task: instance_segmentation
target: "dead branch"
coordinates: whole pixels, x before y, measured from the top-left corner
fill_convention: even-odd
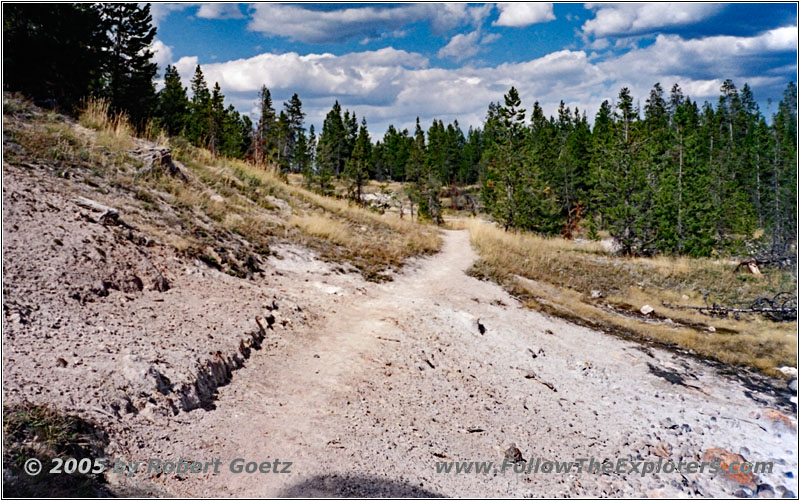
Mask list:
[[[714,317],[725,318],[732,314],[735,319],[739,320],[741,314],[759,314],[769,319],[777,322],[788,321],[793,321],[797,319],[797,302],[795,296],[789,292],[781,292],[770,298],[764,297],[758,298],[740,307],[728,307],[714,303],[704,306],[691,306],[673,305],[668,303],[662,302],[664,306],[672,309],[695,310],[702,314]]]

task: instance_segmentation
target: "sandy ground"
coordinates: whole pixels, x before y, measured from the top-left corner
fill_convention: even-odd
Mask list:
[[[255,352],[227,386],[219,387],[213,410],[196,409],[133,431],[141,437],[139,450],[129,450],[129,460],[145,461],[151,457],[200,461],[221,460],[221,472],[134,478],[147,479],[178,496],[508,496],[540,497],[625,495],[663,497],[754,495],[760,484],[762,493],[796,492],[797,452],[796,420],[787,425],[768,419],[764,412],[778,403],[703,363],[659,349],[648,348],[544,316],[523,307],[496,285],[475,280],[463,273],[476,258],[465,232],[446,232],[442,253],[413,263],[392,282],[380,285],[363,283],[353,275],[326,274],[326,266],[309,258],[307,252],[289,246],[279,251],[285,259],[272,262],[287,281],[281,301],[315,297],[315,319],[307,328],[273,331],[268,338],[274,347]],[[502,461],[509,444],[515,443],[524,457],[566,461],[582,458],[699,461],[708,448],[723,448],[752,461],[776,461],[774,473],[758,475],[748,489],[719,475],[663,473],[659,475],[593,474],[436,473],[438,461]],[[225,469],[235,457],[257,462],[292,461],[289,474],[233,474]],[[477,328],[477,319],[487,328],[482,336]]]
[[[797,494],[798,459],[795,408],[767,380],[744,371],[732,371],[680,354],[620,339],[529,310],[494,284],[470,278],[465,272],[476,259],[466,232],[445,231],[443,251],[431,257],[411,261],[390,283],[371,284],[339,264],[321,262],[310,250],[287,243],[273,247],[278,257],[263,258],[253,278],[236,278],[188,258],[137,229],[99,222],[99,215],[74,202],[81,195],[117,207],[124,222],[134,210],[114,191],[104,195],[77,180],[61,179],[45,168],[3,165],[3,404],[29,401],[92,420],[108,432],[107,457],[129,461],[221,461],[220,473],[149,474],[140,470],[131,476],[107,472],[108,484],[117,494],[199,496],[464,496],[492,497],[641,496],[666,497]],[[501,461],[513,442],[524,459],[571,460],[701,460],[709,449],[723,449],[751,461],[774,461],[773,472],[733,480],[709,473],[648,475],[568,473],[437,473],[436,463],[454,461]],[[292,462],[288,473],[231,473],[227,467],[235,457],[255,462]],[[230,234],[220,247],[245,246]],[[170,284],[159,288],[159,275]]]

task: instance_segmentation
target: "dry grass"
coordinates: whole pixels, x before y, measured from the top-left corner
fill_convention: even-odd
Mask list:
[[[322,214],[312,214],[301,217],[292,216],[288,222],[297,227],[307,234],[313,236],[323,238],[340,245],[350,246],[358,243],[358,238],[349,228],[346,224],[328,217]]]
[[[401,266],[409,257],[435,252],[441,247],[441,240],[435,227],[401,219],[392,213],[382,215],[344,200],[319,195],[291,182],[274,169],[263,169],[239,160],[215,157],[206,150],[196,148],[179,141],[172,145],[177,156],[202,182],[209,191],[199,204],[208,215],[230,229],[249,237],[258,231],[258,222],[265,219],[263,215],[265,210],[277,215],[269,219],[275,227],[269,234],[276,234],[280,228],[285,236],[296,238],[315,249],[325,258],[333,261],[348,262],[358,268],[368,280],[388,280],[387,271]],[[213,194],[222,197],[225,203],[212,203],[208,198]],[[179,198],[186,198],[171,186],[169,191]],[[280,209],[273,205],[279,203],[286,206]]]
[[[84,102],[79,117],[79,122],[86,127],[98,131],[96,138],[98,145],[105,146],[114,149],[129,149],[133,147],[134,129],[131,125],[126,114],[111,114],[109,102],[103,98],[89,97]]]
[[[509,233],[491,224],[472,219],[453,222],[453,227],[469,228],[472,242],[482,259],[472,270],[476,275],[497,281],[524,299],[528,306],[598,328],[606,328],[623,334],[689,349],[696,354],[728,363],[747,365],[774,375],[776,366],[797,366],[797,322],[779,323],[752,316],[738,320],[731,318],[712,318],[690,310],[677,310],[665,307],[662,303],[690,305],[703,305],[704,297],[721,304],[730,304],[773,295],[781,290],[797,290],[792,274],[773,270],[767,271],[761,276],[734,273],[732,264],[720,260],[661,257],[646,259],[625,259],[610,255],[596,242],[577,242],[554,238],[544,238],[529,234]],[[646,317],[638,311],[646,303],[655,311]],[[592,299],[592,291],[598,291],[603,297]]]

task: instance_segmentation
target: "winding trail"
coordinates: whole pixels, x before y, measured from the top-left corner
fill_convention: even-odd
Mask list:
[[[281,290],[314,314],[310,327],[272,330],[264,344],[233,377],[231,383],[219,389],[215,409],[190,411],[153,427],[142,440],[141,450],[153,457],[185,458],[203,462],[219,458],[225,466],[235,457],[255,461],[292,461],[291,474],[196,474],[154,477],[152,481],[179,496],[498,496],[730,496],[738,487],[710,474],[600,475],[572,472],[565,474],[436,474],[438,461],[493,461],[501,465],[504,452],[514,441],[525,456],[561,461],[593,457],[600,461],[607,458],[699,460],[707,448],[720,447],[742,454],[750,461],[780,460],[772,475],[762,475],[761,482],[792,488],[786,472],[797,474],[796,434],[774,426],[760,416],[774,402],[757,403],[746,394],[748,389],[701,363],[663,350],[651,349],[543,315],[522,306],[499,287],[464,274],[476,258],[467,232],[446,231],[441,253],[411,262],[390,284],[371,284],[351,275],[326,273],[319,263],[287,250],[285,258],[273,263],[295,288]],[[663,374],[678,374],[688,385],[670,383]],[[475,325],[478,317],[488,331],[482,336]]]

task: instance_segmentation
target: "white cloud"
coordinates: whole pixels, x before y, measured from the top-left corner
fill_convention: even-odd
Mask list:
[[[244,17],[238,5],[239,4],[223,3],[205,3],[207,4],[202,4],[197,13],[197,17],[211,19],[238,19]]]
[[[704,3],[649,3],[645,4],[622,3],[618,4],[585,4],[586,8],[595,10],[595,17],[586,21],[582,27],[584,34],[602,37],[616,35],[635,34],[665,27],[692,24],[711,16],[720,11],[724,6],[720,4]]]
[[[172,52],[171,47],[164,44],[161,40],[155,39],[150,47],[154,54],[153,61],[157,63],[160,69],[162,70],[168,65],[172,62]]]
[[[459,61],[473,57],[479,52],[480,31],[476,30],[472,32],[464,34],[457,34],[452,37],[448,44],[441,48],[436,55],[440,58],[444,58],[448,57]]]
[[[194,5],[189,3],[152,3],[150,9],[154,26],[159,26],[172,12],[185,10],[185,9]]]
[[[326,11],[311,10],[297,5],[275,4],[258,4],[253,6],[252,19],[248,26],[250,30],[260,32],[267,35],[284,37],[308,43],[320,43],[342,41],[354,38],[370,38],[380,36],[385,30],[395,30],[413,22],[428,21],[436,33],[443,33],[456,27],[479,24],[492,8],[488,5],[474,6],[463,4],[408,4],[395,7],[369,7],[349,8]]]
[[[738,86],[748,82],[758,95],[777,95],[786,79],[780,75],[753,71],[753,60],[796,49],[797,31],[790,27],[774,29],[754,37],[713,37],[691,40],[674,35],[660,35],[649,47],[632,49],[623,55],[598,58],[576,50],[560,50],[532,60],[491,66],[450,68],[431,67],[427,58],[420,54],[391,48],[338,55],[328,54],[266,53],[250,58],[202,65],[209,87],[218,81],[229,101],[242,111],[256,114],[257,92],[262,85],[268,86],[278,107],[296,91],[302,99],[308,122],[318,128],[334,101],[338,99],[343,106],[367,117],[373,138],[381,136],[389,124],[412,130],[418,115],[426,128],[434,117],[449,122],[457,118],[462,127],[480,126],[490,102],[499,101],[512,84],[518,89],[528,113],[536,99],[547,114],[555,114],[562,98],[570,108],[578,107],[592,119],[603,99],[613,101],[622,86],[628,86],[636,98],[644,100],[653,84],[659,81],[666,90],[677,82],[692,99],[715,99],[723,79],[732,78]],[[183,57],[175,63],[187,87],[198,62],[197,57]],[[482,42],[477,30],[462,36],[461,41],[473,35],[464,50],[469,51]]]
[[[555,19],[552,3],[535,3],[520,2],[516,3],[498,3],[497,7],[500,12],[500,17],[493,23],[493,26],[519,27],[524,27],[533,24],[551,21]]]
[[[788,52],[797,50],[798,34],[795,27],[782,27],[752,37],[716,36],[694,39],[685,39],[676,35],[658,35],[654,43],[648,47],[632,50],[616,58],[599,63],[611,77],[629,73],[631,68],[636,68],[636,72],[642,76],[652,78],[658,75],[677,75],[691,73],[703,79],[743,77],[748,62],[762,57],[770,53]]]

